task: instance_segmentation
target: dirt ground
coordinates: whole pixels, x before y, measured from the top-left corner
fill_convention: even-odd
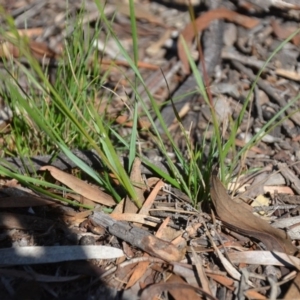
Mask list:
[[[209,136],[213,134],[210,109],[200,93],[179,97],[197,89],[197,84],[188,64],[186,55],[178,36],[183,36],[203,75],[207,91],[224,131],[224,141],[229,137],[231,120],[237,120],[258,72],[263,68],[240,125],[235,143],[240,149],[273,118],[277,123],[259,143],[250,149],[235,175],[247,169],[257,168],[257,172],[239,178],[238,198],[232,199],[214,174],[211,179],[211,205],[194,207],[191,199],[178,190],[167,186],[142,165],[137,167],[139,179],[146,178],[145,188],[139,191],[145,201],[140,211],[128,201],[113,207],[110,196],[95,188],[95,197],[106,198],[104,206],[113,208],[112,215],[75,208],[43,199],[13,180],[1,177],[0,204],[0,299],[287,299],[299,299],[299,222],[300,168],[298,164],[300,157],[299,67],[300,37],[299,32],[277,53],[272,55],[282,42],[299,28],[300,12],[300,1],[274,1],[240,0],[188,1],[193,5],[196,21],[193,26],[188,8],[184,0],[164,1],[136,0],[135,5],[139,52],[138,67],[149,90],[159,105],[173,97],[184,127],[188,130],[192,146],[201,145],[206,133],[209,148]],[[6,15],[11,16],[19,33],[28,37],[33,55],[42,61],[45,57],[54,64],[63,53],[64,39],[70,38],[79,14],[83,17],[83,30],[93,31],[100,14],[94,1],[24,0],[0,1]],[[133,91],[129,81],[134,79],[134,73],[119,52],[115,40],[108,38],[105,26],[99,35],[96,50],[100,53],[103,73],[115,63],[118,67],[111,70],[107,83],[118,95],[105,112],[110,116],[117,116],[123,109]],[[115,17],[112,27],[123,46],[131,56],[133,49],[128,1],[107,0],[104,12],[108,19]],[[162,107],[162,115],[181,150],[187,151],[172,105]],[[7,57],[7,51],[23,64],[17,49],[1,38],[0,59]],[[1,102],[0,125],[3,129],[12,122],[12,113],[8,106]],[[154,144],[147,135],[142,137],[147,145],[146,156],[154,160],[162,159]],[[96,169],[94,152],[76,150],[75,154]],[[59,158],[52,164],[62,171],[73,165],[64,157]],[[45,152],[30,167],[37,170],[50,159]],[[199,31],[203,54],[199,53],[194,37],[195,30]],[[151,106],[143,87],[139,86],[139,90],[150,110]],[[18,247],[31,247],[30,253],[18,255]],[[9,158],[10,162],[22,173],[19,161]],[[89,184],[89,192],[80,194],[92,202]],[[235,188],[235,181],[229,185],[230,193]],[[20,80],[20,85],[26,90],[26,81]],[[229,165],[234,157],[233,153],[227,159]],[[161,168],[165,168],[162,160],[156,164]],[[278,116],[278,112],[285,108],[284,113]]]

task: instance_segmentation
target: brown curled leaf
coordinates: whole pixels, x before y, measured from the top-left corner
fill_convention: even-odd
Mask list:
[[[286,39],[299,28],[295,27],[283,27],[281,23],[280,25],[279,22],[275,20],[271,20],[271,25],[273,29],[273,33],[280,39]],[[299,46],[300,44],[300,34],[298,34],[292,38],[292,41],[294,45]]]
[[[193,40],[195,36],[195,30],[198,32],[202,31],[208,27],[213,20],[222,19],[238,24],[248,29],[250,29],[258,25],[260,22],[259,20],[245,16],[229,10],[225,8],[220,8],[208,11],[207,13],[203,14],[194,21],[187,25],[181,33],[188,47],[191,45]],[[188,74],[190,73],[190,70],[188,61],[181,39],[179,39],[177,44],[179,57],[182,63],[184,72]]]
[[[250,237],[252,237],[263,242],[268,250],[273,251],[284,252],[292,256],[297,250],[297,249],[292,243],[288,235],[283,231],[273,227],[265,221],[252,213],[247,204],[240,200],[231,199],[226,190],[217,176],[213,175],[211,179],[211,198],[218,216],[225,225],[232,230]]]

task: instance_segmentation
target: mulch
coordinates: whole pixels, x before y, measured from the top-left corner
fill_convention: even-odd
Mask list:
[[[238,120],[253,83],[257,81],[235,139],[236,148],[242,147],[258,133],[273,117],[277,124],[274,128],[266,127],[267,132],[256,145],[249,149],[245,158],[235,171],[227,191],[214,173],[211,178],[211,203],[202,198],[205,205],[193,205],[193,199],[165,183],[136,158],[130,178],[137,184],[136,190],[143,204],[139,210],[127,197],[116,206],[112,197],[90,183],[77,179],[75,166],[61,153],[49,167],[49,153],[33,157],[26,171],[32,173],[47,170],[54,179],[67,186],[76,193],[63,193],[57,190],[48,190],[61,196],[62,202],[57,202],[25,187],[19,182],[2,176],[0,194],[0,299],[241,299],[299,299],[300,274],[299,246],[300,148],[299,76],[300,34],[296,34],[273,56],[280,44],[299,28],[300,12],[300,0],[288,1],[223,0],[220,8],[209,10],[199,1],[192,1],[197,22],[191,26],[189,11],[183,0],[161,1],[139,0],[135,2],[139,44],[139,56],[138,67],[146,84],[157,103],[162,104],[172,96],[196,90],[195,84],[183,91],[181,87],[187,82],[194,82],[179,37],[181,33],[188,44],[194,58],[201,63],[201,54],[194,39],[194,28],[205,30],[215,20],[222,22],[223,42],[217,41],[219,57],[206,86],[222,128],[224,142],[229,138],[231,120]],[[15,0],[0,2],[7,16],[12,18],[20,35],[28,36],[31,53],[43,64],[49,64],[54,70],[63,55],[64,39],[70,38],[78,17],[82,13],[84,31],[93,32],[100,16],[96,4],[90,0],[48,1]],[[132,123],[126,107],[131,105],[129,98],[133,93],[130,80],[134,81],[134,74],[104,26],[94,47],[101,56],[100,62],[103,72],[110,70],[106,83],[113,88],[115,97],[111,99],[106,90],[99,92],[108,118],[129,132]],[[210,108],[198,92],[188,101],[184,100],[179,115],[194,147],[205,144],[208,150],[213,132]],[[112,27],[119,40],[131,56],[133,51],[129,10],[126,1],[107,1],[105,8],[106,17],[114,20]],[[142,115],[139,120],[142,131],[140,138],[146,146],[143,153],[161,169],[168,170],[150,135],[145,134],[145,128],[149,128],[149,121]],[[93,150],[77,149],[72,152],[100,173],[103,168],[101,160]],[[14,59],[26,65],[19,48],[1,37],[0,57]],[[9,136],[13,115],[9,107],[0,99],[0,128],[5,128],[2,134]],[[182,151],[186,151],[186,145],[177,121],[171,110],[169,129]],[[20,158],[3,158],[21,174],[25,172]],[[205,61],[207,44],[214,49],[214,39],[202,34]],[[151,104],[141,84],[138,88],[151,113]],[[25,79],[20,77],[20,87],[30,90]],[[76,207],[76,203],[94,207],[93,211]],[[229,165],[234,159],[234,152],[226,158]],[[120,162],[126,165],[126,158],[120,153]],[[258,171],[245,175],[240,175],[251,169]],[[1,16],[3,31],[7,28]],[[255,78],[261,69],[260,79]]]

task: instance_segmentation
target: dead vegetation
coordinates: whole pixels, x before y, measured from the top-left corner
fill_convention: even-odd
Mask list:
[[[299,299],[299,220],[300,170],[297,164],[300,156],[299,133],[300,117],[298,101],[290,102],[299,96],[299,33],[275,55],[263,69],[234,140],[235,147],[241,150],[258,132],[264,134],[260,142],[251,147],[228,180],[228,192],[215,173],[210,175],[210,198],[192,199],[177,189],[168,185],[136,157],[130,176],[142,207],[137,207],[127,195],[117,205],[114,197],[95,185],[89,177],[85,180],[78,179],[76,165],[61,153],[53,161],[49,153],[39,153],[30,160],[8,157],[4,148],[1,153],[5,161],[22,175],[48,172],[48,182],[58,182],[69,189],[67,192],[49,187],[49,191],[61,197],[60,203],[24,187],[24,178],[20,176],[18,181],[1,176],[0,227],[0,299],[278,299]],[[239,118],[256,75],[281,42],[298,29],[300,6],[299,1],[222,1],[222,7],[209,10],[199,1],[192,1],[197,19],[192,23],[184,1],[156,1],[140,0],[135,2],[139,58],[137,66],[150,92],[158,103],[168,100],[170,94],[178,96],[197,89],[183,44],[177,37],[181,33],[196,59],[206,61],[208,43],[211,50],[222,47],[216,65],[210,74],[202,67],[209,98],[222,125],[222,140],[230,141],[231,121]],[[87,45],[100,15],[96,4],[92,1],[69,0],[67,5],[61,1],[31,1],[16,0],[2,3],[5,13],[12,17],[20,36],[27,37],[31,54],[44,66],[49,67],[49,77],[54,82],[58,65],[64,57],[65,41],[71,37],[80,13],[83,32]],[[125,109],[132,106],[128,95],[135,94],[131,85],[135,74],[104,25],[93,48],[100,54],[98,62],[103,75],[107,75],[105,88],[113,90],[115,97],[109,98],[105,90],[98,93],[99,112],[117,125],[121,136],[129,135],[133,123],[132,116]],[[213,135],[212,118],[208,103],[196,93],[178,109],[193,146],[205,144],[203,152],[207,153]],[[107,1],[104,14],[113,19],[112,28],[127,52],[132,56],[133,48],[129,8],[127,1]],[[138,118],[142,152],[161,170],[168,170],[155,145],[148,131],[151,125],[144,115]],[[204,58],[199,55],[194,40],[196,31],[203,31],[215,20],[222,21],[223,41],[215,40],[207,34],[203,36]],[[10,40],[9,36],[1,40],[0,56],[26,65],[21,48]],[[13,127],[13,116],[8,103],[1,103],[2,148],[7,147]],[[104,171],[101,159],[93,150],[75,149],[73,153],[100,174]],[[166,117],[171,120],[170,129],[182,150],[186,150],[172,107],[171,114]],[[151,111],[151,103],[142,85],[137,90]],[[113,188],[123,195],[120,182],[111,175]],[[24,92],[30,90],[26,79],[21,76],[18,80]],[[225,158],[228,165],[234,161],[236,153],[232,152]],[[278,126],[262,129],[273,117]],[[127,165],[126,154],[120,153],[121,164]],[[18,153],[13,140],[9,145],[11,152]],[[92,69],[94,61],[90,58],[87,68]],[[278,111],[285,108],[284,114],[278,115]],[[187,87],[184,82],[193,83]],[[244,172],[256,169],[253,173]]]

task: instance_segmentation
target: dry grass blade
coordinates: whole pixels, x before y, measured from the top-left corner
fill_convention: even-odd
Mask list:
[[[124,221],[137,223],[146,225],[154,227],[156,227],[158,222],[160,222],[160,220],[159,218],[151,217],[151,219],[156,221],[157,222],[153,222],[146,218],[149,218],[149,216],[144,214],[128,213],[112,213],[111,216],[113,218],[116,220],[120,221]]]
[[[134,184],[134,188],[138,197],[140,203],[144,203],[145,199],[144,198],[144,184],[141,173],[141,162],[139,158],[135,158],[135,159],[132,166],[132,170],[130,175],[130,179]],[[126,196],[123,211],[125,213],[135,213],[139,210],[135,203],[131,200],[129,196]]]
[[[223,265],[225,269],[231,277],[235,279],[236,280],[240,280],[241,276],[241,275],[235,268],[222,253],[218,248],[212,238],[208,231],[207,234],[214,249]]]
[[[203,267],[203,263],[201,257],[197,256],[197,255],[193,247],[191,247],[192,252],[192,256],[195,262],[195,264],[199,278],[201,282],[201,284],[203,288],[208,294],[212,295],[212,292],[210,288],[208,279],[204,271]]]

